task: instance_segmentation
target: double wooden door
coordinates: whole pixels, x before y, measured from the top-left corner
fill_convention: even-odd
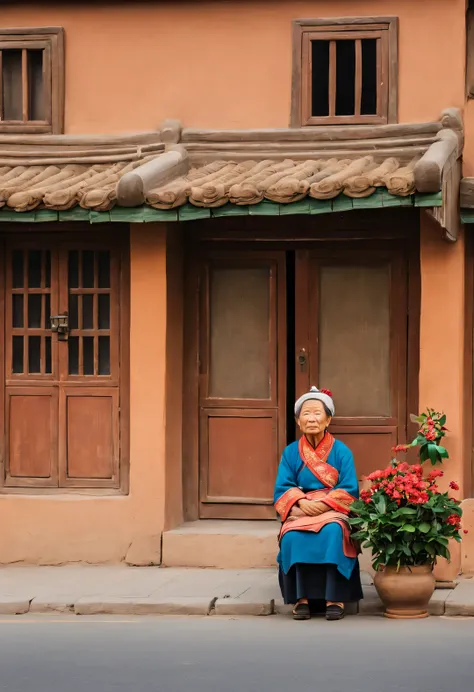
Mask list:
[[[58,234],[47,237],[37,235],[22,239],[13,236],[4,240],[3,271],[4,283],[0,291],[4,350],[0,371],[4,393],[1,403],[3,410],[0,441],[4,484],[11,487],[118,487],[120,452],[120,250],[109,242],[60,239]]]
[[[287,257],[285,251],[257,251],[207,254],[201,268],[199,337],[199,485],[201,518],[274,518],[273,487],[280,455],[285,445],[297,435],[290,416],[294,400],[313,384],[333,391],[336,409],[331,431],[352,449],[360,477],[390,460],[390,447],[406,438],[407,410],[408,275],[404,251],[389,243],[377,249],[366,242],[362,253],[357,246],[324,244],[317,250],[296,251],[294,269],[287,274]]]

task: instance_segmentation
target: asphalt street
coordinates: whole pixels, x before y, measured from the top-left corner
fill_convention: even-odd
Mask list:
[[[148,692],[155,690],[166,692],[237,692],[257,690],[261,692],[419,692],[465,692],[474,688],[474,619],[433,618],[420,621],[391,621],[381,618],[351,617],[342,622],[327,623],[323,621],[295,622],[286,617],[255,617],[238,619],[213,617],[139,618],[90,617],[64,616],[55,617],[42,616],[0,617],[0,690],[8,692]]]

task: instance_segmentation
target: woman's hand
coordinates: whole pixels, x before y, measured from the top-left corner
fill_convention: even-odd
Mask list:
[[[289,514],[288,518],[293,519],[299,518],[305,516],[305,514],[301,508],[296,504],[294,504]]]
[[[298,503],[299,507],[305,515],[310,516],[318,516],[326,512],[329,508],[322,502],[311,500],[301,499]]]

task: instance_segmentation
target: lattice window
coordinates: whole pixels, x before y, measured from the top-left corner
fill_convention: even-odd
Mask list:
[[[397,18],[352,18],[351,19],[297,20],[293,23],[293,78],[291,126],[361,124],[382,124],[397,121]]]
[[[64,75],[63,28],[37,28],[33,29],[0,29],[0,132],[61,133],[63,126],[64,102]]]

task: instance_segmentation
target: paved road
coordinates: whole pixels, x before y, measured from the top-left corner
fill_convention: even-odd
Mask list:
[[[474,620],[434,618],[424,621],[390,622],[381,618],[347,618],[343,623],[319,621],[296,623],[284,617],[235,619],[213,618],[100,618],[26,616],[0,619],[0,688],[1,692],[159,692],[330,692],[465,692],[474,688]]]

